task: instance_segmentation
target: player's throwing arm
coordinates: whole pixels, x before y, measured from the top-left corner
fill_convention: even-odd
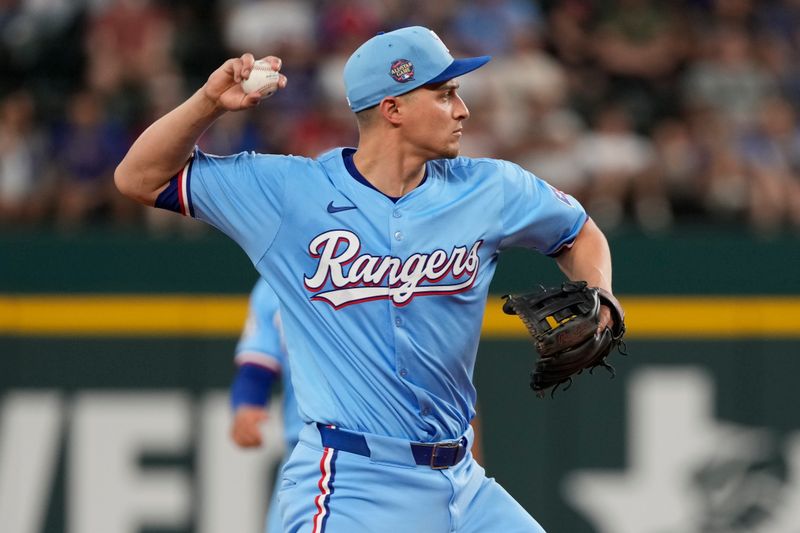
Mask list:
[[[123,194],[145,205],[153,206],[159,194],[170,180],[184,167],[199,137],[215,120],[227,112],[253,108],[264,98],[287,86],[287,78],[279,72],[282,64],[280,58],[268,56],[257,62],[251,53],[245,53],[241,57],[229,59],[208,77],[207,82],[186,101],[153,123],[133,144],[115,172],[115,184]]]

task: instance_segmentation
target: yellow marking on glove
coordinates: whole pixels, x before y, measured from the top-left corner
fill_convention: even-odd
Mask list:
[[[551,329],[555,329],[559,326],[564,324],[573,319],[578,315],[572,315],[560,321],[556,321],[553,315],[550,315],[545,318],[547,322]]]

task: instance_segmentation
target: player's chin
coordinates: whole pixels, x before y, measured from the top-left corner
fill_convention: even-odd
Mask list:
[[[452,159],[458,157],[460,152],[460,142],[456,141],[447,144],[440,152],[439,156],[444,159]]]

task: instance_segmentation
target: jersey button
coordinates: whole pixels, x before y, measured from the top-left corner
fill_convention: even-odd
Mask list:
[[[403,368],[399,370],[399,375],[402,377],[406,377],[408,373],[407,369]]]
[[[403,237],[403,233],[399,231],[398,231],[394,233],[394,238],[398,241],[402,241],[404,236]]]
[[[427,416],[430,414],[430,410],[428,407],[424,407],[421,411],[421,413],[423,416]]]
[[[392,214],[394,218],[401,218],[402,215],[400,211],[398,210],[394,210]]]
[[[397,327],[400,327],[402,324],[402,320],[400,317],[396,317],[394,322]]]

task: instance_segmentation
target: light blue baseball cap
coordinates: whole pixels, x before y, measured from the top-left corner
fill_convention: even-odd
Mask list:
[[[365,42],[349,58],[344,68],[344,77],[347,99],[351,109],[356,112],[375,106],[385,97],[404,94],[424,85],[440,83],[475,70],[490,61],[490,56],[454,59],[445,45],[433,31],[421,26],[413,26],[379,34]]]

